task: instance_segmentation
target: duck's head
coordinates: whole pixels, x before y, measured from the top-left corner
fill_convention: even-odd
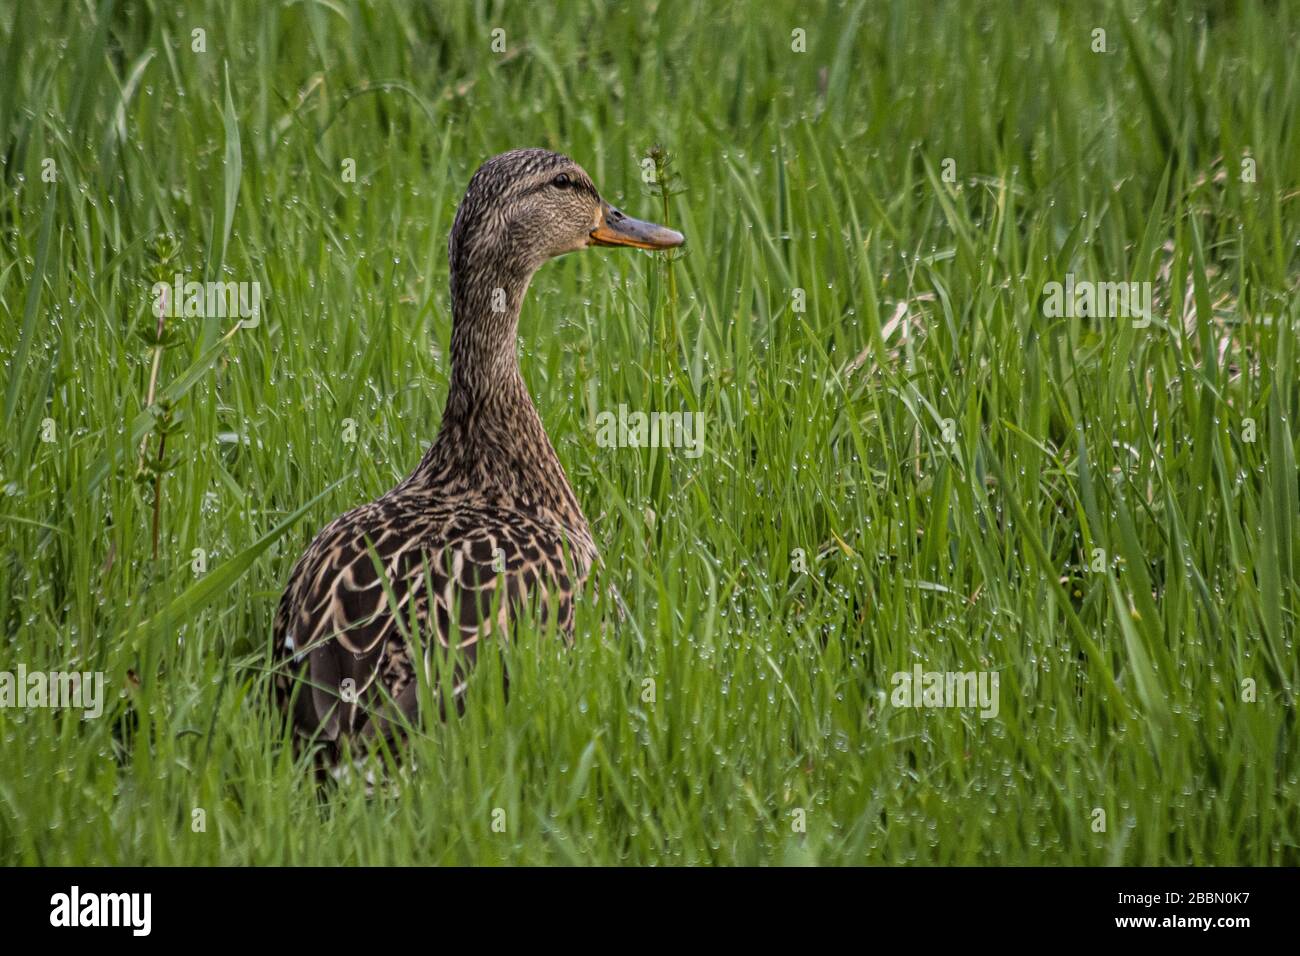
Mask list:
[[[453,283],[479,273],[529,275],[550,258],[592,246],[625,246],[656,250],[681,246],[685,237],[671,229],[627,216],[604,201],[587,173],[569,157],[543,149],[518,149],[489,158],[473,175],[457,212],[450,239],[449,250]]]

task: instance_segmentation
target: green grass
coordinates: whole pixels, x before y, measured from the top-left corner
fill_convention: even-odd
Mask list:
[[[1300,3],[1068,3],[1058,12],[1002,3],[765,2],[721,12],[694,2],[434,5],[330,0],[168,3],[22,1],[0,17],[0,352],[6,366],[0,472],[0,668],[103,670],[111,696],[98,721],[55,709],[0,708],[0,863],[855,863],[1300,864],[1300,756],[1296,744],[1300,535],[1296,458],[1300,248]],[[629,214],[663,219],[662,199],[642,182],[640,163],[655,143],[670,151],[681,189],[666,206],[689,251],[672,262],[630,250],[596,250],[550,263],[536,277],[520,326],[523,371],[591,523],[627,617],[603,600],[581,605],[573,652],[529,634],[483,663],[465,716],[417,734],[395,793],[368,798],[359,784],[318,793],[267,703],[270,623],[292,561],[326,520],[389,489],[434,438],[448,378],[447,230],[469,174],[489,154],[530,144],[569,152]],[[266,304],[257,328],[175,319],[150,412],[150,287],[166,233],[186,278],[260,282]],[[704,413],[704,455],[597,447],[594,418],[619,406]],[[892,673],[925,670],[997,672],[1001,712],[892,707]],[[1154,321],[1045,316],[1043,289],[1076,278],[1154,283]],[[168,427],[155,559],[153,483],[135,480],[141,442]]]

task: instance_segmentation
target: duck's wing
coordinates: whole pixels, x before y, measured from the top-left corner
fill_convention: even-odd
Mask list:
[[[559,631],[567,636],[572,626],[574,581],[559,532],[521,515],[457,508],[454,513],[380,500],[341,517],[323,530],[296,565],[278,609],[275,628],[278,696],[285,705],[292,698],[296,731],[330,741],[354,734],[387,733],[394,718],[414,721],[418,707],[417,646],[424,646],[427,664],[435,647],[446,654],[456,648],[451,678],[455,705],[459,707],[465,676],[475,660],[478,641],[492,634],[507,634],[512,613],[523,601],[538,598],[544,620],[554,614]],[[439,700],[444,715],[448,701]]]

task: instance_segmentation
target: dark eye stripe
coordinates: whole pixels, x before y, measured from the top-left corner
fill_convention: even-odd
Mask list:
[[[578,178],[566,173],[560,173],[550,179],[529,188],[528,193],[533,193],[552,188],[565,189],[583,193],[595,199],[599,200],[599,195],[595,188]]]

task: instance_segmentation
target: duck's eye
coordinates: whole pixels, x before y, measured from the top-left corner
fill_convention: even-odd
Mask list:
[[[565,173],[561,173],[552,180],[551,185],[557,188],[571,188],[574,184],[570,177]]]

